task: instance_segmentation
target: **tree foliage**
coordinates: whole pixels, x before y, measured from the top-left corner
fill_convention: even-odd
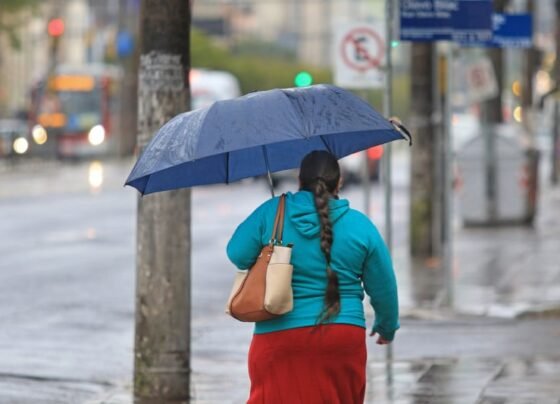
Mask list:
[[[31,6],[38,4],[38,0],[2,0],[0,3],[0,12],[12,13],[20,10],[23,8]]]
[[[265,57],[279,58],[293,62],[297,61],[297,52],[294,50],[288,49],[278,44],[253,38],[237,41],[231,48],[232,53],[237,56],[246,55],[259,55]]]
[[[205,68],[229,71],[239,79],[241,87],[244,93],[282,87],[292,87],[295,75],[302,70],[308,71],[314,77],[314,83],[331,83],[331,75],[329,70],[299,64],[287,58],[281,56],[261,55],[257,53],[251,54],[246,51],[239,55],[235,55],[224,47],[218,45],[205,35],[197,31],[193,30],[191,37],[191,59],[193,67]]]
[[[22,22],[18,17],[17,13],[25,9],[34,7],[39,4],[39,0],[0,0],[0,37],[4,34],[8,35],[11,45],[15,48],[19,48],[20,42],[17,33],[17,29],[22,26]]]

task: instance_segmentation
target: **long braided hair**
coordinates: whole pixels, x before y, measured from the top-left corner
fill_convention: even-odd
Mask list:
[[[333,233],[332,224],[329,217],[329,200],[336,192],[340,178],[340,169],[337,160],[332,154],[325,151],[313,151],[305,156],[301,163],[299,177],[301,190],[313,192],[315,205],[319,216],[321,229],[320,236],[320,247],[326,259],[327,263],[326,272],[328,281],[324,299],[325,305],[322,313],[319,319],[319,323],[327,322],[340,312],[340,298],[338,276],[331,268],[331,250],[333,242]]]

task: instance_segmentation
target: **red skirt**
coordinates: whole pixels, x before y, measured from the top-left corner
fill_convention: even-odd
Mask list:
[[[357,326],[337,324],[292,329],[264,334],[257,334],[253,336],[248,360],[251,389],[248,404],[363,404],[365,395],[366,365],[367,355],[365,337],[365,329]]]

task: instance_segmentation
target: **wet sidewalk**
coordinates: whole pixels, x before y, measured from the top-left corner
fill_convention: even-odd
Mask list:
[[[374,369],[375,375],[367,402],[383,404],[553,404],[560,404],[560,387],[558,383],[558,374],[560,374],[560,363],[546,360],[512,360],[505,362],[490,359],[484,360],[460,359],[462,360],[438,360],[419,363],[395,363],[390,373],[381,365]],[[387,380],[393,378],[392,384]]]
[[[365,403],[386,404],[560,404],[560,385],[557,378],[560,373],[560,362],[543,359],[532,360],[514,359],[504,362],[494,359],[439,359],[410,362],[396,361],[390,364],[379,362],[370,364],[368,370],[368,386]],[[204,387],[199,394],[195,393],[192,402],[196,404],[240,404],[245,402],[247,392],[229,382],[224,371],[225,382],[219,386],[204,386],[199,374],[192,379],[196,390]],[[132,404],[130,388],[122,388],[104,394],[102,398],[85,403],[87,404]]]
[[[368,339],[367,393],[365,403],[382,404],[560,404],[560,325],[557,320],[537,319],[533,320],[505,319],[494,320],[482,317],[458,317],[454,320],[432,321],[404,319],[394,345],[394,362],[387,362],[385,348],[375,345],[373,339]],[[241,404],[246,402],[249,389],[246,360],[251,327],[225,319],[211,327],[209,322],[199,322],[194,326],[193,347],[192,402],[196,404]],[[130,386],[112,391],[88,404],[132,404]],[[228,328],[226,339],[222,330]]]
[[[548,314],[560,314],[560,187],[543,186],[541,190],[538,215],[533,226],[508,226],[492,228],[463,227],[460,223],[456,223],[453,244],[454,253],[453,276],[454,281],[453,288],[454,303],[452,313],[510,318]],[[407,257],[406,248],[395,249],[395,262],[398,273],[402,308],[405,315],[418,316],[441,316],[445,296],[444,273],[437,259],[414,263]]]

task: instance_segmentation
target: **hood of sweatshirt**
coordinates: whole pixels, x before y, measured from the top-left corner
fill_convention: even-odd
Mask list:
[[[287,203],[287,214],[289,219],[299,233],[308,238],[313,238],[320,234],[320,223],[319,216],[316,210],[313,193],[306,191],[300,191],[294,194],[288,194]],[[344,199],[339,199],[331,198],[329,202],[329,218],[334,225],[349,209],[349,202]]]

